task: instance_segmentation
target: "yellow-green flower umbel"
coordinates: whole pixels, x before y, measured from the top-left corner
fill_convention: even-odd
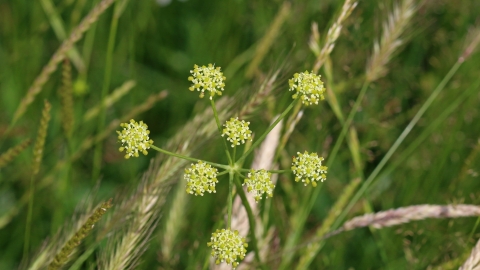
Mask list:
[[[273,196],[273,190],[275,186],[271,181],[271,173],[265,170],[258,170],[256,171],[252,169],[245,180],[243,185],[247,185],[247,191],[253,195],[257,203],[265,192],[268,196],[271,197]]]
[[[291,98],[295,99],[300,98],[303,104],[308,105],[316,104],[317,105],[320,100],[325,100],[324,95],[325,89],[321,80],[321,76],[316,74],[306,71],[302,73],[295,73],[292,79],[289,80],[289,91],[295,91],[295,95],[294,93]]]
[[[226,139],[232,143],[231,147],[235,147],[236,145],[240,145],[241,142],[243,144],[248,140],[252,141],[251,136],[252,133],[249,127],[250,122],[246,122],[243,120],[238,120],[238,116],[237,118],[232,118],[224,124],[225,128],[224,128],[221,136],[227,135]]]
[[[295,176],[295,181],[298,182],[300,181],[304,182],[305,186],[311,183],[313,187],[316,187],[318,180],[322,182],[326,180],[327,167],[322,165],[323,157],[318,157],[317,153],[313,153],[309,154],[306,150],[303,154],[297,152],[298,157],[293,157],[292,167],[291,168]]]
[[[192,82],[192,84],[189,88],[190,92],[196,90],[201,92],[200,94],[200,98],[203,98],[205,94],[205,90],[210,92],[210,99],[216,95],[222,95],[222,91],[224,91],[226,77],[223,74],[220,67],[216,67],[212,64],[208,64],[208,66],[204,66],[200,67],[198,65],[194,65],[194,69],[189,72],[193,75],[188,77],[188,80]]]
[[[218,181],[216,177],[218,172],[218,170],[210,165],[200,161],[196,164],[191,164],[191,168],[186,168],[184,176],[187,182],[186,187],[186,193],[193,194],[203,196],[205,192],[216,193],[215,186]]]
[[[150,132],[147,125],[143,121],[137,122],[135,120],[131,119],[129,123],[121,123],[120,126],[124,129],[121,131],[117,131],[118,135],[118,138],[122,145],[119,149],[121,152],[125,151],[126,153],[125,158],[127,159],[131,157],[138,157],[140,152],[146,155],[148,154],[147,149],[150,149],[151,145],[153,145],[153,141],[149,137]]]
[[[234,270],[238,265],[237,259],[243,260],[246,254],[246,248],[248,245],[245,238],[239,236],[239,232],[237,230],[233,231],[229,229],[223,229],[221,230],[217,229],[216,232],[212,233],[211,242],[208,242],[207,245],[212,248],[211,255],[216,258],[216,264],[220,264],[221,262],[225,262],[232,265]]]

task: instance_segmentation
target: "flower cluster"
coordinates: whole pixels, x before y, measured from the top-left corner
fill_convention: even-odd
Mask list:
[[[245,238],[240,236],[238,231],[228,228],[214,231],[207,245],[212,248],[211,254],[215,259],[216,264],[223,262],[232,265],[234,269],[238,266],[240,261],[245,258],[248,245]],[[203,196],[205,192],[216,193],[215,187],[218,182],[217,178],[218,170],[209,164],[225,169],[221,174],[234,172],[238,174],[245,170],[237,168],[238,164],[231,164],[227,166],[199,161],[185,169],[184,179],[186,180],[186,193]],[[122,131],[117,131],[119,139],[122,145],[119,150],[126,152],[125,158],[138,157],[140,152],[146,155],[151,146],[155,150],[189,160],[193,159],[182,155],[171,153],[153,146],[153,142],[149,137],[148,126],[141,121],[137,123],[133,118],[129,123],[121,123]],[[295,177],[296,182],[303,182],[306,187],[309,183],[315,188],[318,183],[326,180],[327,167],[322,165],[323,157],[319,157],[316,153],[310,153],[306,151],[303,154],[297,151],[297,156],[293,158],[291,169]],[[190,91],[200,91],[200,98],[204,97],[206,91],[210,92],[210,101],[216,95],[221,95],[224,90],[226,77],[222,73],[220,67],[215,67],[212,63],[207,66],[201,66],[195,65],[188,79],[193,84],[189,87]],[[303,104],[308,105],[318,104],[324,97],[325,89],[321,80],[321,76],[306,71],[301,73],[295,73],[293,78],[289,80],[289,91],[294,91],[292,98],[299,99]],[[273,196],[274,185],[271,180],[272,173],[264,169],[258,170],[251,169],[244,180],[243,184],[258,203],[265,193],[269,198]],[[231,143],[232,148],[252,140],[252,132],[249,128],[249,123],[236,117],[225,122],[221,136]],[[231,223],[231,211],[229,211],[229,228]],[[218,124],[218,116],[214,110],[216,119]],[[233,201],[229,200],[230,206]]]
[[[297,152],[298,157],[293,157],[292,167],[291,168],[295,176],[295,181],[298,182],[301,180],[306,185],[311,183],[313,187],[317,187],[317,180],[322,182],[326,179],[327,167],[322,165],[323,157],[318,157],[317,153],[313,153],[309,154],[306,150],[304,154]]]
[[[266,192],[269,197],[273,197],[273,190],[275,187],[271,180],[271,173],[265,170],[258,170],[256,171],[252,169],[245,180],[243,185],[247,185],[247,191],[253,195],[257,203],[261,198],[261,196]]]
[[[208,64],[208,66],[204,66],[200,67],[198,65],[194,65],[194,69],[189,72],[193,75],[188,77],[188,80],[192,82],[192,84],[189,88],[190,92],[196,90],[201,92],[200,94],[200,98],[203,98],[205,94],[205,90],[210,92],[210,99],[217,94],[218,95],[222,95],[222,91],[224,91],[225,83],[226,78],[220,70],[220,67],[215,68],[213,64]]]
[[[118,138],[122,145],[119,149],[122,153],[125,149],[126,154],[125,157],[127,159],[131,157],[137,157],[140,155],[137,153],[141,152],[145,155],[148,155],[147,149],[151,149],[150,148],[154,141],[149,138],[150,132],[147,125],[143,121],[137,122],[135,120],[131,119],[129,123],[121,123],[120,125],[123,129],[121,132],[117,130]]]
[[[211,241],[206,244],[213,249],[211,255],[216,258],[216,264],[220,264],[221,262],[225,262],[228,264],[232,264],[234,270],[238,265],[237,259],[243,260],[246,254],[246,248],[248,245],[245,238],[239,236],[239,232],[237,230],[233,231],[229,229],[223,229],[221,230],[217,229],[213,234],[212,232]]]
[[[294,99],[300,98],[303,104],[307,105],[318,104],[319,100],[324,100],[324,95],[325,89],[321,80],[321,76],[316,74],[306,71],[302,73],[295,73],[293,78],[289,80],[289,91],[293,91],[297,92],[291,97]]]
[[[190,168],[185,169],[185,173],[184,177],[187,181],[186,188],[186,193],[193,194],[203,196],[205,191],[212,193],[216,193],[215,186],[218,181],[216,177],[218,172],[218,170],[210,165],[200,161],[196,164],[191,164]]]
[[[249,127],[250,122],[246,122],[243,120],[239,121],[237,116],[237,118],[232,118],[224,124],[225,128],[224,128],[221,136],[227,135],[227,140],[231,142],[232,143],[231,147],[235,147],[236,145],[240,145],[240,141],[243,144],[248,140],[252,141],[251,136],[252,133]]]

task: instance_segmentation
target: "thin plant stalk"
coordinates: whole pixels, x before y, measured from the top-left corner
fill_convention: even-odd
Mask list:
[[[458,70],[461,65],[462,65],[463,61],[457,61],[444,78],[436,88],[431,94],[404,130],[400,135],[386,154],[379,163],[374,170],[366,180],[361,186],[352,199],[348,205],[343,210],[332,227],[334,229],[338,228],[339,224],[343,221],[347,214],[355,204],[363,195],[367,189],[376,178],[379,173],[390,159],[395,152],[417,123],[436,98],[445,87],[452,77]]]
[[[211,106],[213,111],[214,119],[215,117],[215,122],[217,126],[219,133],[222,134],[222,130],[220,122],[216,108],[215,103],[213,97],[211,100],[210,98]],[[228,146],[225,138],[223,136],[222,139],[224,146],[226,154],[228,160],[230,165],[233,166],[233,160],[230,154]]]
[[[331,153],[329,154],[328,159],[326,165],[328,167],[332,165],[347,133],[358,110],[365,94],[370,84],[368,81],[365,81],[351,111],[350,112],[344,124],[336,142],[333,148]]]
[[[300,99],[298,98],[294,100],[290,103],[290,104],[282,113],[267,129],[253,144],[251,148],[244,153],[238,160],[238,162],[242,162],[253,150],[257,148],[257,147],[265,138],[276,125],[283,119],[284,119],[287,114]]]
[[[89,233],[94,227],[94,226],[106,212],[110,208],[112,207],[111,199],[108,201],[103,203],[98,207],[97,207],[93,213],[78,231],[66,242],[62,248],[56,255],[54,259],[51,263],[48,268],[50,270],[54,270],[58,269],[71,259],[70,255],[74,250]]]
[[[447,117],[456,109],[460,106],[460,104],[473,94],[479,90],[480,84],[480,77],[465,91],[460,95],[445,109],[442,112],[437,118],[428,125],[421,134],[417,136],[413,142],[409,143],[408,147],[396,158],[394,162],[383,171],[377,178],[382,179],[384,175],[390,174],[408,158],[412,154],[414,150],[418,148],[439,125],[444,122]],[[454,179],[450,184],[450,188],[454,187],[455,181]]]
[[[29,192],[28,203],[28,208],[25,233],[24,242],[24,250],[23,255],[25,259],[29,251],[31,228],[32,219],[33,211],[33,207],[35,188],[35,178],[39,172],[43,156],[45,142],[50,119],[51,117],[50,113],[51,107],[50,103],[46,99],[44,102],[44,107],[42,111],[42,117],[40,121],[37,137],[34,148],[33,162],[32,167],[32,172],[30,180]]]
[[[172,152],[171,152],[155,146],[153,145],[152,144],[151,148],[159,152],[172,156],[183,159],[195,162],[197,162],[201,161],[205,163],[209,164],[213,166],[227,170],[229,169],[229,166],[221,164],[211,162],[198,159],[190,157]]]
[[[67,37],[63,21],[57,11],[52,0],[41,0],[40,3],[46,14],[52,28],[55,34],[60,41],[64,41]],[[72,60],[72,62],[80,73],[83,73],[85,70],[85,66],[79,52],[75,46],[71,46],[73,47],[67,52],[68,57]]]
[[[117,2],[115,5],[114,15],[111,22],[108,41],[107,49],[107,53],[105,63],[105,71],[100,103],[101,104],[99,116],[97,124],[97,132],[100,133],[103,129],[106,118],[106,109],[105,111],[106,104],[105,100],[108,94],[108,89],[110,88],[111,80],[112,66],[113,58],[113,54],[115,46],[115,41],[118,25],[119,16],[116,15],[116,11],[120,6]],[[93,166],[92,180],[96,181],[100,173],[101,168],[102,156],[102,144],[98,143],[95,147],[94,153]]]
[[[227,202],[227,212],[228,216],[227,221],[227,228],[231,230],[232,209],[233,201],[233,190],[234,172],[230,171],[229,174],[229,190]]]
[[[238,193],[242,201],[244,206],[247,213],[250,230],[251,239],[250,237],[252,247],[254,251],[256,261],[258,262],[262,269],[265,269],[265,265],[262,264],[261,261],[259,253],[258,244],[255,232],[255,217],[253,214],[252,208],[251,208],[245,193],[242,187],[241,183],[238,178],[235,178],[235,183],[237,187]]]

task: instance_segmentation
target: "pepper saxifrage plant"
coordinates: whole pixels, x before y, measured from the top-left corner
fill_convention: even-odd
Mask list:
[[[232,230],[231,225],[234,180],[238,183],[243,178],[248,192],[252,194],[257,202],[262,198],[263,194],[272,197],[275,186],[271,180],[271,173],[284,173],[293,172],[296,182],[303,182],[306,187],[309,183],[315,188],[318,182],[326,181],[327,166],[322,166],[323,157],[319,157],[316,153],[298,152],[292,163],[291,170],[257,170],[241,168],[244,160],[263,140],[266,136],[287,114],[297,102],[301,102],[306,106],[313,105],[324,99],[325,89],[319,75],[307,72],[297,73],[289,81],[289,90],[294,92],[292,102],[270,127],[252,145],[240,158],[236,159],[236,147],[252,140],[252,133],[249,127],[250,123],[233,117],[223,125],[220,124],[214,101],[215,96],[220,96],[224,90],[226,78],[219,67],[210,64],[206,66],[199,66],[195,65],[188,80],[192,82],[189,91],[199,91],[202,99],[207,91],[219,132],[223,138],[228,164],[219,164],[173,153],[155,146],[149,136],[148,126],[143,121],[137,122],[133,119],[128,123],[121,123],[122,131],[117,131],[119,140],[122,145],[119,150],[126,153],[125,158],[138,157],[140,152],[147,155],[147,150],[151,148],[163,153],[196,162],[189,167],[185,169],[186,193],[203,196],[206,192],[215,194],[215,186],[219,181],[216,177],[229,173],[229,193],[227,205],[228,215],[227,228],[214,232],[208,245],[212,250],[212,256],[216,259],[216,263],[225,262],[235,268],[246,255],[248,245],[245,238],[239,235],[238,230]],[[230,148],[226,141],[230,143]]]

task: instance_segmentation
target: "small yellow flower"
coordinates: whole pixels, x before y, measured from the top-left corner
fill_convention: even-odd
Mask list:
[[[153,145],[153,141],[149,137],[150,132],[147,125],[141,121],[137,123],[135,120],[131,119],[129,123],[121,123],[120,125],[123,129],[121,132],[117,130],[118,138],[122,145],[119,149],[122,153],[125,149],[126,153],[125,158],[127,159],[131,157],[138,157],[140,152],[146,155],[148,154],[147,149],[150,149],[150,146]]]
[[[293,157],[292,167],[291,168],[296,177],[295,176],[295,181],[298,182],[301,180],[306,185],[311,183],[313,187],[316,187],[318,180],[322,182],[326,180],[327,167],[322,165],[323,157],[318,157],[317,153],[313,153],[309,154],[306,150],[303,154],[297,152],[298,157]]]
[[[221,136],[227,135],[227,140],[231,142],[232,143],[231,147],[235,147],[236,145],[240,145],[241,142],[243,144],[248,140],[252,141],[251,136],[252,133],[249,127],[250,122],[245,122],[244,120],[240,121],[237,116],[237,118],[232,118],[224,124],[225,128],[224,128]]]
[[[217,229],[213,234],[212,232],[211,241],[206,244],[213,249],[211,253],[212,257],[216,258],[216,264],[220,264],[221,262],[225,262],[232,265],[234,270],[238,265],[237,259],[243,260],[246,254],[246,249],[248,245],[245,238],[239,236],[239,232],[237,230],[233,231],[229,229],[223,229],[221,230]]]
[[[185,169],[184,179],[185,178],[187,182],[186,187],[186,193],[193,194],[203,196],[205,191],[211,193],[216,193],[215,186],[218,181],[216,177],[218,170],[210,165],[200,161],[196,164],[191,164],[192,167]]]
[[[262,195],[266,192],[269,197],[273,197],[273,190],[275,186],[271,181],[271,173],[265,170],[258,170],[256,171],[252,169],[245,180],[243,185],[247,185],[247,191],[255,196],[256,203],[260,200]]]
[[[208,66],[204,66],[200,67],[198,65],[194,65],[194,69],[189,72],[193,75],[188,77],[188,80],[192,82],[192,84],[189,88],[190,92],[196,90],[201,92],[200,94],[200,98],[204,97],[205,91],[210,91],[210,99],[216,95],[222,95],[222,91],[224,91],[226,77],[222,74],[220,66],[215,68],[213,64],[208,64]]]
[[[321,76],[316,74],[306,71],[302,73],[295,73],[292,79],[289,80],[289,91],[294,91],[297,92],[291,96],[294,99],[300,98],[303,104],[307,105],[318,104],[319,100],[324,100],[324,95],[325,89],[321,80]]]

